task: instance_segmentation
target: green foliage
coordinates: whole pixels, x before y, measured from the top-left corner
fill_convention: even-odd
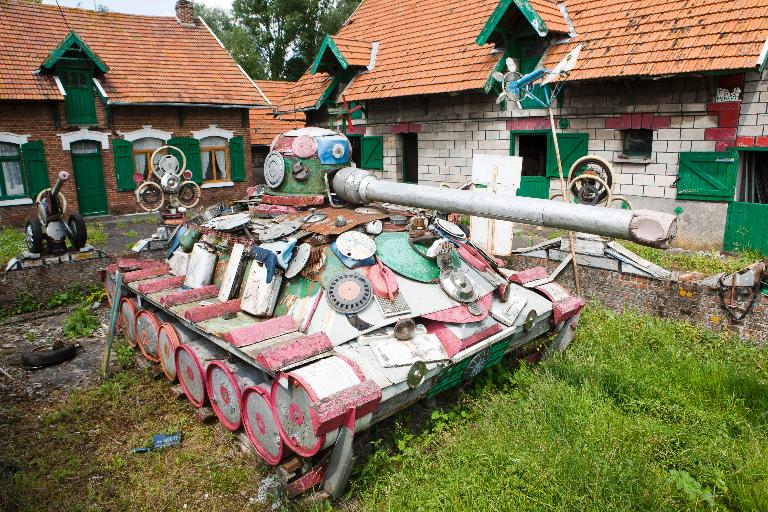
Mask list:
[[[305,72],[314,58],[324,36],[328,33],[335,33],[358,5],[359,0],[235,0],[231,11],[199,4],[195,5],[197,15],[201,16],[247,73],[254,79],[296,80]]]
[[[748,249],[722,256],[713,251],[708,253],[696,252],[672,252],[644,246],[632,242],[622,241],[620,243],[643,258],[662,267],[669,269],[700,272],[711,275],[723,272],[729,273],[736,272],[764,258],[759,252],[752,249]]]
[[[393,450],[380,446],[353,478],[352,492],[365,509],[388,510],[768,510],[768,352],[726,334],[718,334],[683,323],[630,313],[620,315],[592,306],[584,312],[577,336],[571,348],[536,367],[513,372],[500,365],[481,376],[469,399],[462,398],[451,410],[434,412],[426,428],[420,435],[403,429],[397,431]]]
[[[0,229],[0,265],[5,265],[8,261],[17,256],[27,249],[26,240],[23,231],[8,227]]]
[[[79,307],[68,316],[64,321],[62,333],[65,339],[91,338],[100,325],[100,323],[88,305]]]
[[[95,246],[100,245],[104,245],[108,240],[109,236],[105,229],[104,224],[98,223],[99,224],[88,225],[87,227],[88,241],[90,244]]]
[[[116,361],[119,366],[123,368],[126,368],[133,364],[135,352],[133,348],[125,344],[120,343],[115,345],[115,351]]]
[[[139,232],[134,229],[129,230],[124,232],[124,236],[132,238],[139,236]]]

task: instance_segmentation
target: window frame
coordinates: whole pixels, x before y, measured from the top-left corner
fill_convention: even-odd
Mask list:
[[[134,174],[136,171],[136,156],[143,155],[145,162],[146,176],[143,177],[146,180],[152,175],[154,167],[151,158],[152,154],[158,149],[167,145],[167,141],[156,137],[146,136],[148,137],[141,137],[132,141],[130,141],[132,145],[132,163],[134,167]],[[136,143],[145,139],[154,139],[160,141],[160,145],[159,148],[149,149],[136,149]]]
[[[653,129],[641,129],[625,129],[621,130],[622,136],[622,148],[620,157],[626,159],[636,159],[647,160],[651,158],[653,154]],[[650,145],[647,152],[645,151],[640,152],[636,151],[626,151],[627,136],[631,132],[645,132],[650,133]]]
[[[15,157],[10,156],[0,155],[0,200],[20,199],[29,197],[29,193],[25,170],[22,153],[21,145],[10,143],[12,142],[2,142],[2,144],[7,144],[16,148],[17,153]],[[8,195],[6,190],[4,162],[10,162],[17,161],[20,168],[22,184],[24,192],[20,195]]]
[[[200,147],[201,161],[202,162],[202,153],[208,153],[210,161],[214,164],[214,170],[213,175],[215,176],[218,169],[218,163],[215,156],[216,151],[224,151],[225,171],[225,178],[221,179],[206,179],[205,176],[206,169],[201,168],[201,171],[203,184],[210,183],[227,183],[231,182],[231,175],[229,157],[228,142],[223,146],[212,146]]]

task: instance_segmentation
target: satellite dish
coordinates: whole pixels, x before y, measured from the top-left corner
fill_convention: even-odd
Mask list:
[[[567,75],[575,66],[582,47],[580,43],[575,49],[570,52],[543,78],[542,83],[544,85],[555,81],[564,75]]]

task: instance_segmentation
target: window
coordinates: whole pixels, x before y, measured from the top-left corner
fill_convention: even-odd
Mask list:
[[[26,196],[20,148],[18,145],[7,143],[0,143],[0,170],[2,174],[2,180],[0,180],[1,198],[18,198]]]
[[[86,155],[93,154],[98,154],[100,151],[100,143],[95,141],[84,140],[71,143],[70,148],[72,154]]]
[[[623,137],[623,145],[622,156],[628,158],[650,158],[652,153],[653,131],[649,129],[632,129],[622,131]]]
[[[154,167],[150,161],[150,159],[155,150],[163,146],[164,142],[160,139],[148,137],[138,139],[133,142],[133,148],[134,170],[135,174],[140,174],[146,180],[149,173]],[[158,154],[155,158],[155,163],[162,155]]]
[[[211,136],[203,138],[200,142],[202,171],[204,182],[214,182],[229,181],[229,177],[228,160],[226,154],[226,139],[222,137]]]

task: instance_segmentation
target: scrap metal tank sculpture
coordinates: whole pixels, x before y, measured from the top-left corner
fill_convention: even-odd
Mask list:
[[[543,268],[511,269],[473,244],[462,226],[447,221],[443,211],[581,231],[661,246],[674,236],[675,218],[653,212],[624,210],[381,181],[373,173],[350,166],[350,143],[344,135],[318,128],[304,128],[277,137],[265,162],[266,188],[254,191],[255,198],[204,210],[175,234],[164,261],[123,260],[109,268],[110,298],[122,301],[120,324],[149,360],[159,362],[169,380],[178,379],[191,403],[200,408],[208,403],[226,428],[243,431],[265,463],[283,467],[290,495],[319,485],[334,498],[342,492],[352,466],[352,440],[357,433],[421,399],[462,384],[512,352],[521,353],[554,334],[551,348],[564,348],[572,339],[583,300],[548,278]],[[114,288],[114,272],[124,272],[122,291]]]

